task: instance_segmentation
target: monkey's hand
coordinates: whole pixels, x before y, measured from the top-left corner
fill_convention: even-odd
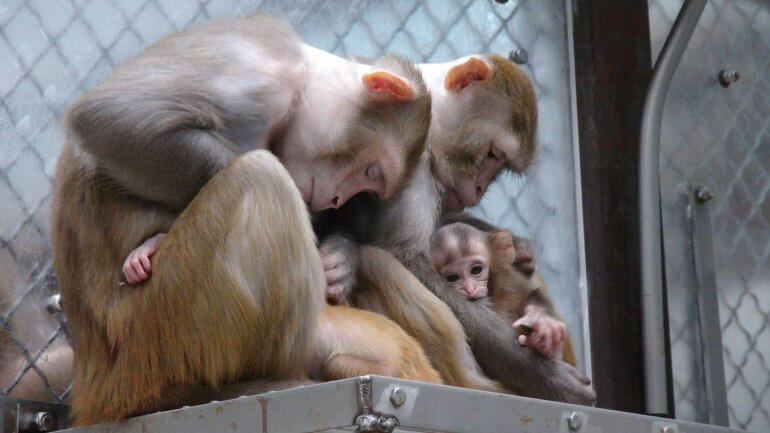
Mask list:
[[[557,359],[561,359],[562,355],[562,345],[567,333],[566,325],[560,320],[553,317],[542,307],[538,305],[528,305],[524,311],[524,316],[512,324],[514,328],[526,330],[531,330],[530,334],[523,333],[519,335],[518,340],[521,345],[533,347],[545,355]]]
[[[528,278],[532,276],[536,269],[535,259],[534,258],[530,241],[527,239],[516,236],[513,236],[514,248],[516,252],[516,256],[513,265],[514,268]]]
[[[122,270],[127,283],[133,285],[140,283],[148,279],[151,274],[151,263],[150,258],[157,250],[161,240],[165,237],[166,233],[159,233],[144,241],[141,245],[129,253],[129,254],[123,265]]]
[[[332,235],[325,239],[322,243],[319,249],[321,260],[324,270],[327,284],[325,292],[326,298],[329,303],[333,305],[341,305],[349,303],[349,299],[356,281],[355,275],[358,262],[358,248],[356,243],[350,239],[341,235]]]

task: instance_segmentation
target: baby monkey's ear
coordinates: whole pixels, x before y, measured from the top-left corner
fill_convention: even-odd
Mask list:
[[[507,265],[511,265],[514,263],[516,256],[516,252],[514,246],[512,233],[504,230],[500,230],[489,234],[489,241],[492,259],[494,261],[501,262]]]
[[[480,59],[475,57],[471,57],[463,63],[455,66],[450,69],[445,78],[444,85],[446,89],[457,93],[475,81],[483,81],[490,77],[492,72],[491,68],[487,63]]]
[[[362,82],[368,94],[377,100],[388,102],[409,101],[414,99],[414,90],[409,82],[405,79],[399,76],[383,70],[376,70],[362,75]]]

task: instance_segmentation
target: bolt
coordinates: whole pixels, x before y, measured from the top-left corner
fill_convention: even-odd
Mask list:
[[[713,198],[713,193],[709,187],[700,187],[696,189],[695,196],[697,203],[705,203],[709,201]]]
[[[514,62],[518,64],[524,64],[528,62],[528,53],[526,49],[520,47],[514,50],[509,53],[509,59]]]
[[[46,308],[49,314],[53,314],[57,313],[62,312],[61,303],[60,298],[61,298],[60,294],[56,294],[47,298],[46,304]]]
[[[582,426],[582,421],[583,423],[582,417],[579,413],[575,412],[572,412],[569,416],[567,420],[569,429],[572,431],[576,431],[580,429]]]
[[[661,427],[661,433],[674,433],[677,431],[671,426],[666,425]]]
[[[395,387],[391,392],[390,396],[390,400],[392,404],[396,407],[400,407],[405,403],[406,399],[406,394],[403,389],[399,387]]]
[[[36,427],[38,431],[45,432],[52,431],[54,428],[54,418],[52,414],[48,412],[36,412],[33,422]]]
[[[732,83],[738,80],[740,77],[740,73],[734,70],[727,71],[723,70],[719,72],[718,78],[720,85],[726,88]]]

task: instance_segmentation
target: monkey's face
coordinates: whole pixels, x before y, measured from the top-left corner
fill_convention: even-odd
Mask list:
[[[489,271],[488,260],[486,256],[479,254],[473,254],[459,258],[447,264],[439,271],[442,276],[454,289],[459,291],[465,295],[469,300],[474,300],[484,298],[488,296],[488,285]]]
[[[444,79],[442,91],[434,102],[434,121],[431,126],[429,148],[437,167],[438,177],[446,191],[445,206],[449,211],[459,211],[478,204],[490,184],[503,169],[509,168],[517,172],[523,171],[531,164],[534,153],[537,112],[534,90],[528,78],[516,65],[496,55],[472,56],[453,62]]]

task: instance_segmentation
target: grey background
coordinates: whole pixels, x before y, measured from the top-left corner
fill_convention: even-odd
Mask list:
[[[684,193],[687,183],[709,186],[716,195],[711,204],[724,358],[730,426],[757,432],[770,431],[770,243],[770,2],[754,0],[710,0],[676,74],[665,106],[661,142],[661,180],[666,274],[669,293],[669,311],[677,418],[705,422],[706,415],[701,366],[695,356],[698,349],[698,327],[691,251],[685,208],[687,201]],[[649,2],[652,54],[656,58],[681,4],[682,0],[654,0]],[[741,79],[725,90],[717,83],[717,75],[722,68],[740,71]]]
[[[134,55],[166,33],[215,18],[239,15],[257,9],[275,12],[292,23],[309,44],[345,56],[375,57],[385,52],[394,52],[418,61],[441,62],[472,53],[489,52],[505,55],[519,46],[528,50],[530,61],[525,68],[537,87],[540,117],[538,161],[526,177],[505,176],[489,191],[475,212],[493,222],[535,240],[535,255],[560,311],[572,332],[579,364],[584,365],[583,325],[577,238],[575,187],[570,117],[568,41],[564,1],[554,0],[511,1],[503,6],[491,0],[353,1],[119,0],[1,1],[0,6],[0,205],[0,298],[6,332],[27,349],[30,362],[52,341],[63,339],[59,318],[45,313],[42,301],[56,290],[52,277],[48,233],[51,182],[63,135],[57,120],[65,106],[85,90],[104,78],[116,64]],[[29,367],[20,374],[39,374]],[[5,390],[12,384],[0,384]]]

